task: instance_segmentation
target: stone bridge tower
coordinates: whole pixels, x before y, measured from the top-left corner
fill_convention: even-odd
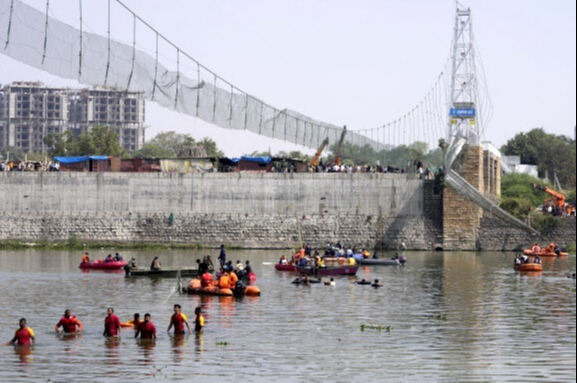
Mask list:
[[[454,146],[459,139],[465,139],[466,143],[456,160],[446,163],[471,185],[490,199],[497,200],[500,196],[500,188],[501,168],[499,151],[487,144],[483,145],[481,141],[480,117],[478,108],[479,102],[478,81],[473,33],[471,9],[462,7],[457,1],[457,9],[452,54],[452,76],[448,134],[449,143]],[[447,250],[473,250],[478,248],[479,232],[483,211],[480,207],[449,187],[445,187],[443,199],[443,248]]]

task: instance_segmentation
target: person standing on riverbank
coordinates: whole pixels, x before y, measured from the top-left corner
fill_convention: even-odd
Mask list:
[[[115,337],[119,336],[121,326],[119,318],[114,314],[114,310],[111,306],[107,310],[107,316],[105,319],[105,325],[103,335],[107,337]]]
[[[34,332],[31,328],[27,326],[27,322],[25,318],[21,318],[19,322],[19,329],[15,333],[14,337],[8,342],[4,345],[13,345],[15,344],[21,346],[27,346],[33,344],[35,340],[35,336]]]
[[[58,333],[61,326],[64,334],[72,334],[81,332],[83,327],[82,323],[78,320],[75,316],[71,315],[71,309],[66,309],[63,316],[55,326],[55,331]]]
[[[189,323],[186,315],[181,312],[181,305],[175,303],[174,308],[174,313],[171,317],[170,323],[168,327],[167,332],[169,332],[174,326],[174,335],[183,335],[186,333],[185,326],[188,328],[188,332],[191,331]]]

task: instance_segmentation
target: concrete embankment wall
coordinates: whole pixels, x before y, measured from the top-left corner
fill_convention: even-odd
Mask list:
[[[486,212],[481,220],[479,231],[480,249],[483,250],[506,251],[512,251],[530,247],[532,243],[537,242],[543,245],[553,242],[563,247],[576,242],[576,221],[575,217],[571,217],[560,219],[559,225],[553,232],[539,236],[506,224],[499,219]]]
[[[411,249],[430,249],[442,240],[442,195],[435,194],[432,182],[416,180],[404,175],[382,174],[281,174],[225,173],[190,175],[152,173],[142,174],[120,173],[0,173],[0,240],[66,240],[73,237],[88,241],[109,241],[167,243],[184,243],[214,246],[224,243],[229,245],[258,248],[286,248],[302,241],[318,246],[333,242],[369,247],[399,248],[403,242]],[[175,216],[173,224],[168,220],[171,213]]]

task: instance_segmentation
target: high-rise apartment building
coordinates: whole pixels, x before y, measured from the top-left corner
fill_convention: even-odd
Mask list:
[[[11,146],[29,152],[43,153],[48,149],[44,142],[45,137],[52,133],[62,133],[69,130],[78,135],[98,126],[107,126],[116,130],[121,146],[128,151],[140,149],[144,143],[145,102],[142,93],[98,88],[88,89],[49,88],[38,82],[15,82],[0,88],[0,148]]]

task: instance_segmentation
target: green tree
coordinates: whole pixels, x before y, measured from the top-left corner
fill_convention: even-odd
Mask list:
[[[575,187],[576,179],[576,141],[564,136],[548,134],[541,128],[538,129],[534,129],[526,133],[519,133],[507,142],[501,149],[502,153],[509,156],[514,155],[520,156],[522,163],[527,164],[537,165],[540,177],[547,177],[553,181],[555,173],[557,175],[562,185],[567,188]]]
[[[22,149],[15,147],[8,146],[1,149],[0,150],[0,158],[2,158],[5,160],[9,159],[15,161],[22,161],[26,158],[26,154]]]
[[[99,154],[111,156],[121,156],[124,151],[120,144],[118,135],[114,129],[104,126],[100,126],[92,129],[79,138],[83,139],[82,136],[86,136],[86,151],[92,149],[92,154],[97,155]]]
[[[208,157],[223,157],[224,153],[219,149],[215,141],[207,137],[206,137],[199,141],[197,145],[198,145],[204,149]]]
[[[169,158],[198,156],[220,157],[224,156],[223,152],[219,149],[215,141],[207,137],[197,142],[195,139],[188,134],[180,134],[173,131],[158,134],[149,141],[139,150],[132,153],[131,157],[154,158]]]
[[[49,148],[49,153],[53,156],[71,156],[94,155],[121,156],[123,153],[123,149],[120,145],[118,135],[114,129],[104,126],[100,126],[87,131],[77,137],[75,137],[69,130],[60,134],[52,134],[47,136],[44,141]]]

